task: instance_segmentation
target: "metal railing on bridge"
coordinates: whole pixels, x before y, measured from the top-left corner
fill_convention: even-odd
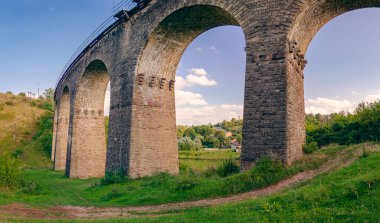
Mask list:
[[[76,62],[80,60],[83,55],[103,37],[111,31],[119,24],[133,15],[141,9],[146,6],[149,0],[122,0],[114,5],[113,10],[113,14],[96,29],[78,48],[70,58],[64,67],[56,83],[55,89],[57,89],[62,81],[66,76],[75,64]]]

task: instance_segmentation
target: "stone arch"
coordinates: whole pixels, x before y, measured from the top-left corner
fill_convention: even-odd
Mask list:
[[[301,10],[295,20],[290,32],[288,36],[289,40],[296,41],[301,52],[305,54],[309,45],[311,41],[320,29],[326,24],[333,19],[347,12],[359,9],[375,7],[380,7],[380,0],[358,0],[336,1],[329,1],[309,0]]]
[[[77,85],[75,97],[72,130],[72,138],[71,149],[69,150],[66,171],[70,178],[79,178],[102,177],[105,173],[106,149],[106,145],[104,121],[104,100],[108,84],[110,80],[110,76],[107,68],[103,61],[96,59],[91,62],[86,68]]]
[[[133,178],[151,175],[156,172],[162,172],[166,171],[172,174],[178,174],[178,150],[176,128],[175,101],[175,90],[174,92],[176,70],[179,62],[188,45],[198,36],[209,29],[225,25],[241,26],[235,16],[222,7],[205,4],[197,4],[184,6],[177,8],[180,4],[174,3],[175,7],[167,8],[171,12],[162,18],[149,34],[144,46],[140,53],[136,67],[132,110],[133,114],[132,121],[132,127],[129,164],[129,176]]]
[[[304,88],[304,75],[303,70],[306,64],[305,55],[309,44],[317,33],[323,26],[336,17],[350,11],[358,9],[373,7],[380,7],[380,0],[359,0],[337,1],[330,1],[308,0],[301,8],[295,17],[294,21],[290,27],[287,37],[287,88],[287,124],[286,128],[287,140],[287,150],[288,156],[287,163],[290,163],[302,156],[302,145],[304,144],[306,136],[305,119]]]
[[[58,105],[56,109],[55,117],[56,121],[54,122],[56,129],[55,139],[53,137],[53,150],[52,155],[54,155],[54,169],[58,171],[65,170],[66,164],[67,151],[68,139],[69,126],[70,110],[70,91],[68,86],[64,86]]]

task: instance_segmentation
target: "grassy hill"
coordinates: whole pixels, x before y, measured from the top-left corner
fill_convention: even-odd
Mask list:
[[[50,167],[51,163],[48,155],[50,151],[48,151],[51,147],[51,135],[50,130],[46,129],[51,126],[45,126],[51,124],[51,117],[53,116],[51,104],[43,99],[32,99],[22,95],[18,96],[10,94],[4,94],[0,93],[0,155],[5,153],[9,154],[13,157],[18,157],[26,168],[43,168]]]

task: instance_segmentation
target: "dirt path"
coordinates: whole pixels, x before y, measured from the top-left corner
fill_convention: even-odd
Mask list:
[[[137,212],[152,214],[159,211],[174,210],[178,210],[196,207],[201,207],[218,205],[227,203],[231,203],[273,194],[300,182],[309,180],[323,173],[342,168],[350,165],[359,157],[362,152],[362,149],[356,149],[353,154],[349,154],[348,157],[346,153],[350,148],[341,151],[337,154],[335,159],[331,159],[326,162],[317,170],[312,170],[303,172],[281,181],[273,185],[260,189],[255,190],[245,193],[222,198],[206,199],[195,201],[189,201],[183,202],[149,206],[138,206],[130,207],[108,208],[85,207],[65,206],[60,206],[44,209],[29,208],[19,204],[15,204],[4,206],[0,206],[0,214],[3,213],[9,216],[15,216],[24,218],[43,219],[64,219],[87,218],[101,218],[124,217],[131,217],[136,216],[132,213],[139,213]],[[369,146],[371,147],[366,148],[370,151],[379,151],[380,148]]]

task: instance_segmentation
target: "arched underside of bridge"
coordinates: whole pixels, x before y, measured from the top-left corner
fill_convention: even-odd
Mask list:
[[[310,43],[320,29],[330,21],[338,16],[353,10],[380,6],[380,0],[358,0],[336,1],[329,1],[309,0],[301,12],[297,16],[291,28],[288,33],[288,48],[287,53],[289,58],[287,67],[288,104],[287,112],[288,116],[287,130],[287,148],[294,154],[298,153],[302,156],[302,151],[294,148],[300,148],[304,142],[299,140],[305,138],[305,115],[303,68],[306,64],[304,64],[304,56]]]
[[[153,173],[167,171],[173,174],[177,174],[179,170],[178,165],[178,150],[176,124],[175,101],[175,77],[177,68],[182,55],[190,43],[199,35],[212,28],[225,25],[239,25],[235,18],[226,11],[218,7],[202,5],[183,8],[172,13],[163,20],[149,37],[147,42],[138,61],[137,68],[137,76],[133,98],[132,140],[130,152],[129,175],[133,178],[150,175]]]
[[[167,171],[173,174],[178,173],[178,155],[176,135],[175,104],[174,96],[175,74],[181,55],[192,40],[202,33],[212,28],[225,25],[240,25],[245,33],[247,58],[244,106],[243,145],[241,159],[241,169],[249,169],[260,157],[269,156],[289,164],[302,157],[302,149],[305,139],[305,117],[303,69],[305,65],[304,55],[310,42],[320,28],[333,18],[351,10],[369,7],[379,7],[380,0],[364,0],[326,1],[312,0],[299,1],[287,0],[276,1],[226,0],[190,0],[186,1],[167,0],[154,1],[134,18],[118,27],[116,31],[105,37],[106,41],[98,43],[94,50],[90,50],[86,58],[99,54],[112,57],[112,64],[108,68],[99,60],[94,61],[88,66],[79,83],[72,83],[68,86],[78,86],[75,93],[75,109],[71,109],[72,123],[72,138],[70,142],[66,169],[70,176],[82,178],[104,176],[105,144],[103,114],[104,96],[109,79],[109,70],[113,84],[111,93],[110,130],[106,171],[112,174],[127,174],[133,178],[151,175],[157,172]],[[58,149],[60,130],[66,126],[59,126],[59,118],[55,144]],[[79,78],[67,78],[68,83]]]
[[[78,178],[101,177],[105,175],[106,149],[106,144],[104,118],[104,101],[107,88],[110,79],[108,71],[104,63],[99,60],[93,60],[87,67],[78,84],[75,98],[74,107],[72,138],[71,147],[68,154],[66,174],[72,178]]]
[[[55,147],[53,147],[54,153],[54,169],[58,171],[65,170],[66,166],[67,147],[68,141],[69,118],[70,114],[70,89],[66,86],[63,90],[58,104],[59,108],[56,111],[57,120],[56,124],[58,125],[56,132]]]

